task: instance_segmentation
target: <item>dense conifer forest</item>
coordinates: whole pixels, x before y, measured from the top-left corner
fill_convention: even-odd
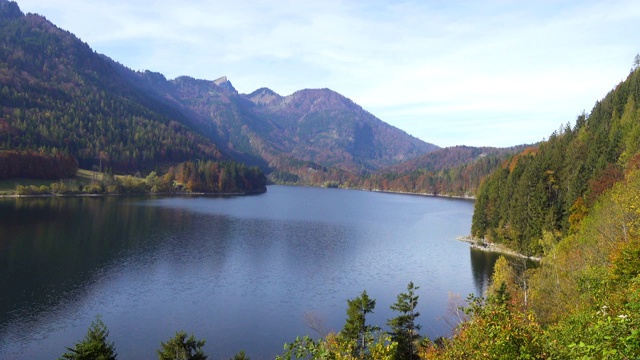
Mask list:
[[[595,105],[590,114],[582,113],[577,119],[573,128],[568,124],[551,134],[548,140],[524,151],[505,162],[487,178],[480,189],[475,209],[472,227],[473,235],[486,238],[490,241],[501,243],[526,254],[544,254],[543,234],[550,233],[559,238],[576,233],[582,220],[605,191],[624,178],[626,173],[638,166],[640,146],[640,72],[636,69],[627,78]]]

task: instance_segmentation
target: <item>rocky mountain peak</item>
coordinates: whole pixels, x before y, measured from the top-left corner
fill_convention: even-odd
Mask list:
[[[268,88],[264,87],[257,90],[246,96],[249,100],[256,104],[260,104],[267,105],[279,100],[283,98],[280,95]]]
[[[13,1],[4,0],[0,0],[0,19],[15,19],[24,16],[17,3]]]
[[[223,76],[213,81],[214,84],[222,89],[233,93],[237,93],[237,91],[233,86],[226,76]]]

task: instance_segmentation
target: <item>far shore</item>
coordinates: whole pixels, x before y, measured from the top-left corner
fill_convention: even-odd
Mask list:
[[[28,194],[24,195],[12,194],[0,194],[0,198],[38,198],[61,197],[96,197],[119,196],[213,196],[211,197],[219,196],[223,197],[230,196],[241,196],[262,194],[267,192],[266,188],[262,191],[241,192],[233,193],[217,193],[195,192],[170,192],[154,193],[150,192],[128,193],[101,193],[97,194],[83,193],[55,194],[34,194],[30,195]]]
[[[455,239],[457,240],[469,243],[472,248],[488,252],[498,253],[530,260],[540,262],[542,258],[534,256],[528,256],[517,252],[507,248],[499,244],[492,243],[488,242],[484,239],[480,239],[470,235],[465,236],[461,236]]]
[[[469,200],[475,200],[477,199],[473,196],[469,196],[451,195],[446,194],[428,193],[416,193],[412,192],[394,191],[390,190],[370,189],[360,189],[362,190],[366,190],[374,192],[389,193],[397,194],[416,195],[435,197],[449,198]]]

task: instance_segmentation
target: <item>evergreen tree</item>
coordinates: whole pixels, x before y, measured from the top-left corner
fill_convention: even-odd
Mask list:
[[[370,341],[372,331],[377,330],[377,327],[366,324],[366,315],[374,311],[376,300],[370,298],[365,289],[360,296],[353,299],[348,299],[347,319],[341,334],[345,340],[355,342],[353,354],[356,357],[362,357],[366,352],[368,344]]]
[[[415,311],[419,296],[414,293],[420,287],[415,287],[412,281],[408,283],[406,293],[402,293],[397,296],[397,302],[389,307],[393,310],[401,314],[390,320],[386,323],[393,329],[390,333],[391,339],[397,343],[397,359],[411,359],[415,358],[416,350],[414,346],[414,342],[420,339],[420,335],[416,332],[422,327],[418,324],[414,324],[416,319],[421,313]]]
[[[85,337],[85,339],[77,343],[74,348],[66,348],[70,351],[63,354],[61,359],[86,360],[115,360],[117,355],[115,351],[115,347],[113,342],[109,343],[106,341],[109,333],[105,324],[101,321],[100,316],[97,316],[95,321],[93,321]]]
[[[234,355],[234,357],[230,360],[250,360],[250,359],[242,349],[241,351]]]
[[[187,336],[186,332],[181,331],[176,333],[176,335],[165,343],[161,343],[161,348],[157,352],[160,360],[206,360],[207,357],[202,350],[206,340],[197,340],[193,335]]]

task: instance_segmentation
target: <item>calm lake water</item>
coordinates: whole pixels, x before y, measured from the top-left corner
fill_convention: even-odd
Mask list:
[[[418,286],[421,333],[432,338],[451,334],[447,321],[450,293],[464,298],[471,293],[481,295],[497,256],[470,250],[469,245],[454,239],[470,232],[473,201],[333,189],[270,186],[266,194],[244,197],[131,197],[0,199],[0,359],[55,359],[81,339],[98,313],[110,331],[109,339],[115,343],[119,359],[157,359],[155,349],[181,329],[207,340],[204,349],[211,359],[228,359],[242,349],[253,359],[270,359],[282,352],[284,343],[293,341],[299,335],[317,335],[304,323],[305,316],[321,320],[327,330],[339,331],[345,323],[347,301],[364,291],[377,300],[375,312],[367,320],[384,328],[387,320],[395,315],[389,308],[411,280]]]

